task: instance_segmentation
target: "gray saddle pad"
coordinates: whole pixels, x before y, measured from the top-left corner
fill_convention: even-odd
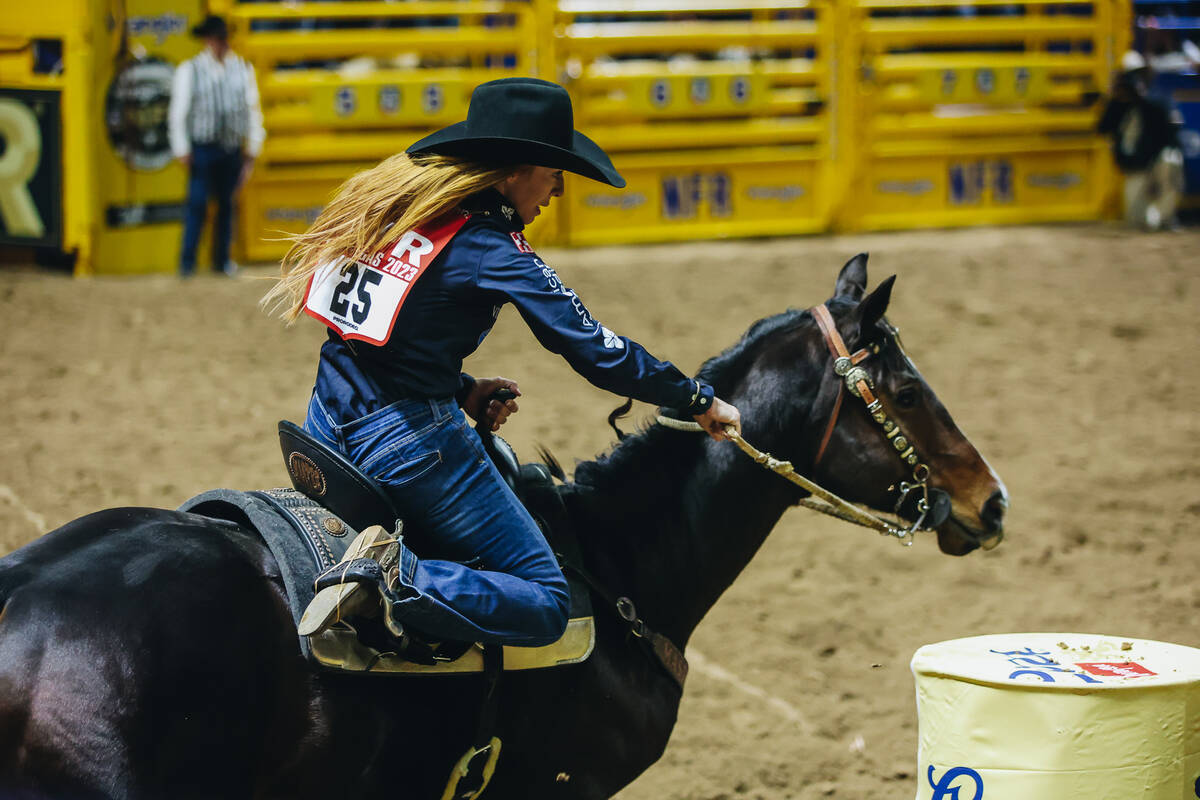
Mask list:
[[[298,622],[314,595],[313,583],[317,574],[339,561],[358,532],[327,510],[292,488],[248,492],[226,489],[211,490],[188,500],[177,510],[230,521],[250,527],[261,535],[279,565],[294,623]],[[308,638],[297,634],[305,658],[313,658]]]
[[[229,521],[259,532],[279,566],[294,624],[298,623],[314,596],[313,582],[318,574],[339,561],[358,532],[325,508],[295,490],[282,488],[247,492],[220,488],[199,495],[186,502],[177,510]],[[413,663],[391,653],[377,651],[359,643],[354,629],[335,627],[312,639],[296,634],[304,657],[320,667],[337,671],[385,673],[434,674],[483,671],[482,651],[474,647],[456,661],[430,666]],[[594,647],[595,633],[588,587],[568,573],[572,604],[566,633],[557,643],[539,648],[504,647],[505,670],[537,669],[576,663],[587,659]],[[578,547],[569,536],[562,544]]]

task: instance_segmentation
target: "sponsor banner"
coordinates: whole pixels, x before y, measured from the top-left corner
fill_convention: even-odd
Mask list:
[[[59,91],[0,89],[0,243],[27,246],[59,247],[62,239],[62,170],[60,96]]]
[[[104,210],[107,227],[117,229],[151,225],[183,222],[185,213],[185,203],[148,203],[121,205],[110,205]]]

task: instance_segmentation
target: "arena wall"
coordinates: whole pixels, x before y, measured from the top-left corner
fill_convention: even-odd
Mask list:
[[[38,173],[6,171],[9,193],[33,195],[49,229],[23,228],[9,209],[2,220],[0,242],[75,253],[78,273],[173,271],[180,235],[185,174],[166,148],[165,119],[171,69],[197,49],[187,32],[205,12],[223,13],[230,21],[234,48],[256,66],[268,135],[264,151],[241,198],[235,256],[244,261],[274,261],[287,249],[283,235],[306,228],[342,180],[431,131],[464,117],[471,92],[482,81],[513,75],[537,75],[563,83],[573,94],[577,125],[608,151],[630,184],[622,191],[570,176],[566,197],[529,232],[538,244],[584,245],[878,229],[1098,219],[1117,212],[1118,183],[1105,142],[1093,129],[1116,62],[1130,39],[1130,2],[890,0],[688,0],[607,3],[596,0],[420,0],[409,2],[242,3],[231,0],[128,0],[120,20],[87,0],[48,0],[61,14],[21,10],[0,22],[0,38],[12,44],[0,58],[0,104],[22,117],[41,119]],[[37,63],[50,41],[63,55],[57,72]]]

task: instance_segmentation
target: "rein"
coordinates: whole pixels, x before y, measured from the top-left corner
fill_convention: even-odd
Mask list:
[[[814,464],[818,464],[829,442],[841,408],[843,394],[847,392],[863,401],[872,419],[881,426],[884,433],[904,465],[912,467],[912,482],[903,481],[898,485],[900,495],[895,507],[897,513],[910,492],[919,490],[922,496],[917,500],[918,519],[907,527],[898,525],[850,503],[797,472],[791,462],[778,459],[750,444],[731,426],[725,426],[726,436],[757,463],[797,485],[812,495],[799,501],[798,505],[877,531],[882,535],[894,537],[905,546],[911,546],[914,534],[921,529],[930,508],[928,480],[930,475],[929,467],[921,461],[910,441],[887,415],[873,391],[874,385],[865,369],[857,365],[878,352],[877,348],[863,348],[853,354],[849,354],[826,306],[822,304],[811,310],[833,355],[833,371],[842,381],[830,420],[826,427]],[[657,416],[657,423],[675,430],[700,432],[704,430],[698,423],[675,419],[661,414]]]
[[[881,535],[896,537],[904,546],[912,546],[911,536],[919,527],[902,528],[859,507],[850,503],[796,472],[793,463],[778,459],[768,453],[757,449],[738,434],[734,426],[726,426],[725,431],[728,438],[757,463],[797,485],[814,496],[801,499],[797,505],[849,522],[878,531]],[[698,423],[657,415],[656,422],[670,429],[691,432],[705,432]]]

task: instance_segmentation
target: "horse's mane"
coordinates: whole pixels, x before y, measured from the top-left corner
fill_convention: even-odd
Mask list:
[[[747,352],[754,349],[762,340],[786,328],[797,327],[808,314],[807,310],[789,309],[778,314],[757,320],[735,344],[720,354],[709,359],[702,365],[696,377],[714,387],[718,393],[729,390],[730,385],[741,378],[749,362],[746,356]]]
[[[575,472],[575,483],[603,490],[617,489],[625,485],[646,485],[646,475],[655,475],[669,485],[655,484],[651,495],[660,496],[673,481],[682,481],[685,473],[677,466],[688,462],[688,457],[703,444],[703,435],[677,431],[652,423],[626,436],[609,451],[593,460],[578,462]],[[704,362],[695,377],[714,387],[718,396],[728,393],[744,376],[752,360],[750,355],[763,340],[785,329],[798,326],[809,313],[804,310],[790,309],[784,312],[761,319],[753,324],[734,345]]]

